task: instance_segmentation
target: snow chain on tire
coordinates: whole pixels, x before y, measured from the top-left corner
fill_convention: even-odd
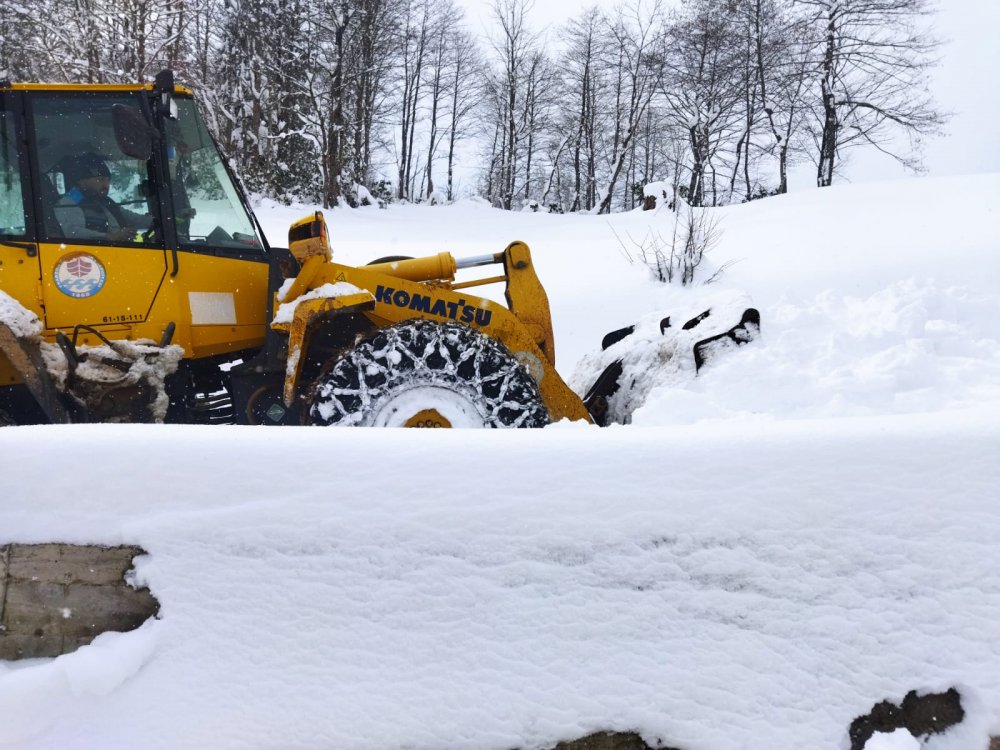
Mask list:
[[[375,331],[336,361],[317,379],[310,408],[311,421],[316,425],[416,426],[412,420],[425,412],[443,415],[448,426],[517,427],[539,427],[549,423],[549,416],[535,382],[526,370],[501,343],[480,332],[457,323],[413,320]]]

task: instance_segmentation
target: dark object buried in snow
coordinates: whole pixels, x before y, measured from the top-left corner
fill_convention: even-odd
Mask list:
[[[640,735],[633,732],[599,732],[578,739],[559,743],[553,750],[653,750],[653,748],[644,742]],[[658,746],[662,750],[677,750],[669,747]]]
[[[849,730],[852,750],[862,750],[875,732],[890,733],[901,728],[918,738],[943,732],[962,721],[965,715],[959,692],[954,687],[944,692],[919,695],[914,691],[910,691],[899,706],[885,700],[875,705],[871,713],[853,720]]]
[[[672,325],[670,316],[654,321],[645,319],[639,323],[610,332],[602,339],[602,353],[584,360],[583,367],[599,367],[600,372],[582,398],[595,423],[604,426],[614,423],[628,423],[634,410],[642,405],[651,386],[650,374],[663,368],[667,360],[673,360],[675,369],[685,368],[684,362],[690,358],[692,366],[686,365],[693,376],[722,352],[749,343],[758,337],[760,329],[760,313],[753,307],[716,310],[710,307],[679,326]],[[649,359],[641,358],[646,351],[656,355]],[[735,325],[728,327],[737,314],[739,318]]]

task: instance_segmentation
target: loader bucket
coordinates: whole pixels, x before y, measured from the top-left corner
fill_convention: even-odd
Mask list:
[[[753,308],[748,308],[744,313],[739,323],[726,331],[698,341],[694,346],[694,355],[697,372],[709,361],[723,351],[748,343],[756,338],[759,333],[760,325],[760,316],[759,311]]]
[[[590,376],[584,391],[583,401],[595,423],[604,426],[614,423],[628,423],[634,410],[641,406],[649,392],[656,384],[680,382],[696,375],[700,370],[726,351],[753,341],[759,334],[760,314],[754,307],[722,305],[709,308],[690,318],[680,327],[671,326],[671,317],[649,316],[636,324],[618,329],[607,334],[602,341],[602,352],[584,359],[571,381],[578,389],[581,382],[577,374],[582,370]],[[733,321],[738,316],[738,322],[727,328],[723,321]]]

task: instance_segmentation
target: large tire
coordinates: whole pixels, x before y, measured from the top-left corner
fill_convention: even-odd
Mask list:
[[[534,380],[503,345],[484,334],[460,324],[413,320],[375,331],[336,361],[317,379],[310,408],[310,419],[316,425],[485,427],[540,427],[551,421]]]

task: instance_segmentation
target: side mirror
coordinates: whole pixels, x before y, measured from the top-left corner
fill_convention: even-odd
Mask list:
[[[176,120],[178,116],[177,104],[173,100],[173,93],[175,85],[174,75],[171,69],[164,69],[155,76],[153,90],[159,95],[160,107],[160,112],[165,118]]]
[[[147,123],[141,112],[135,108],[120,104],[115,104],[112,108],[112,117],[115,136],[118,147],[124,154],[132,158],[144,161],[148,160],[152,154],[154,142],[158,136],[157,131]]]

